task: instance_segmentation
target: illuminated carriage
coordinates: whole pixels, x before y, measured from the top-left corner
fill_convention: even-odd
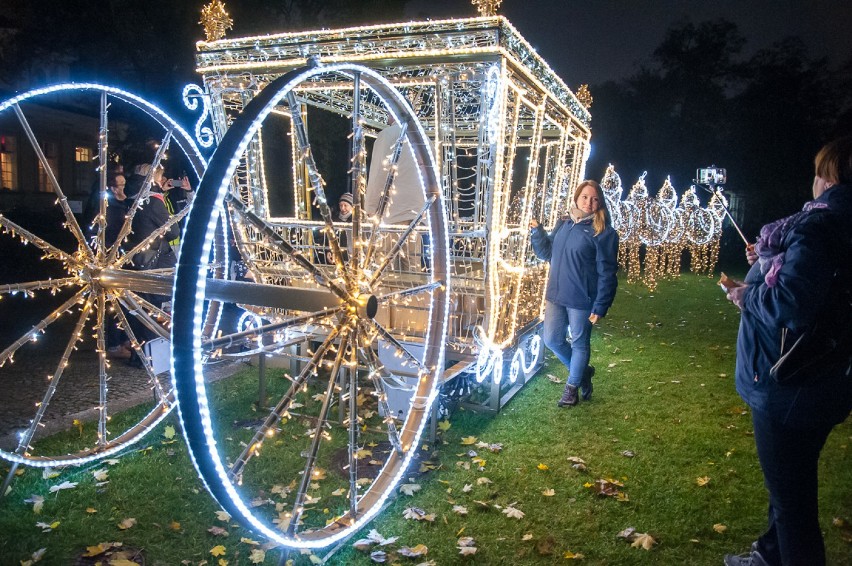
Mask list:
[[[487,393],[478,407],[495,412],[532,376],[544,352],[538,334],[547,266],[532,257],[528,226],[531,217],[553,225],[568,192],[583,176],[590,135],[588,111],[504,18],[486,17],[200,42],[197,57],[218,145],[205,170],[187,220],[176,273],[146,274],[119,269],[136,250],[91,252],[62,207],[78,243],[75,253],[63,253],[24,231],[24,238],[61,261],[69,278],[10,285],[8,292],[81,287],[65,306],[83,304],[65,354],[72,350],[92,314],[98,342],[97,372],[102,388],[98,442],[62,456],[32,454],[30,430],[10,460],[38,465],[86,461],[116,451],[142,435],[170,409],[176,396],[193,459],[212,494],[235,518],[290,547],[322,547],[348,535],[376,514],[409,465],[442,387],[459,390],[463,381],[483,383]],[[174,284],[171,336],[174,392],[146,367],[156,398],[154,411],[124,435],[109,437],[106,404],[110,367],[103,354],[104,316],[110,306],[166,330],[170,314],[135,300],[139,292],[160,292]],[[250,394],[224,400],[205,382],[204,362],[219,356],[261,354],[285,360],[288,371],[269,380],[272,408],[256,407]],[[412,162],[421,206],[401,221],[390,222],[392,210],[412,185],[396,178],[405,161]],[[223,334],[215,331],[216,312],[222,302],[236,304],[252,316],[250,327]],[[225,281],[215,269],[224,264],[223,226],[247,269],[246,281]],[[350,222],[332,222],[329,205],[343,190],[354,193],[354,216]],[[199,152],[179,127],[156,114],[165,146],[174,137],[191,157]],[[393,121],[400,129],[387,154],[374,160],[372,140]],[[367,210],[369,185],[379,186],[377,210]],[[102,124],[115,92],[101,93]],[[345,147],[342,158],[336,159],[329,136]],[[13,344],[7,358],[38,332],[32,332]],[[4,218],[4,229],[21,233],[18,226]]]

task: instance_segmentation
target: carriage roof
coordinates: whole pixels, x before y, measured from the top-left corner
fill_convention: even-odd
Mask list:
[[[545,97],[565,112],[576,126],[587,134],[591,118],[588,110],[543,59],[506,18],[498,16],[387,24],[264,35],[197,42],[197,69],[206,79],[218,76],[279,75],[291,69],[304,65],[309,57],[318,57],[324,62],[348,61],[374,67],[404,66],[408,68],[498,61],[504,57],[514,74],[543,93]]]

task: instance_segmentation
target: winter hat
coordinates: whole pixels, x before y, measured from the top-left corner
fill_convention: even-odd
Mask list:
[[[353,196],[351,193],[347,192],[343,194],[342,194],[339,200],[339,204],[341,202],[345,202],[352,206],[353,202]]]

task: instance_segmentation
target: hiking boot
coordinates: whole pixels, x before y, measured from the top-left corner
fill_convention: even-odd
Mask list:
[[[561,398],[557,403],[558,407],[574,406],[578,404],[579,400],[578,393],[578,388],[574,386],[566,384],[563,394]]]
[[[757,550],[753,550],[747,554],[741,555],[726,555],[724,558],[724,562],[725,566],[769,566],[769,564]]]
[[[593,388],[592,383],[592,378],[595,373],[595,366],[588,365],[584,372],[583,380],[581,383],[580,388],[581,396],[583,401],[587,401],[591,400]]]

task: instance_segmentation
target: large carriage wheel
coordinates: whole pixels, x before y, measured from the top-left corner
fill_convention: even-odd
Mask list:
[[[148,191],[145,186],[130,208],[113,246],[106,245],[106,194],[108,146],[111,135],[128,127],[141,129],[160,142],[151,169],[163,160],[167,152],[183,154],[195,179],[201,178],[205,162],[189,135],[160,109],[129,92],[94,84],[61,84],[21,94],[0,104],[0,122],[5,121],[10,129],[16,121],[38,160],[39,172],[55,195],[54,209],[45,209],[14,219],[0,214],[0,231],[37,252],[28,256],[33,265],[14,281],[0,285],[5,313],[1,315],[8,332],[18,317],[9,310],[25,312],[19,299],[38,295],[30,304],[33,311],[46,306],[33,327],[18,331],[0,349],[0,381],[4,390],[28,388],[32,395],[31,418],[23,426],[16,451],[0,451],[2,458],[39,467],[80,464],[115,453],[142,437],[168,414],[175,402],[169,377],[155,375],[151,360],[143,354],[142,340],[132,329],[145,327],[156,335],[168,338],[169,315],[146,299],[151,294],[171,296],[173,270],[159,270],[155,275],[132,270],[132,257],[184,216],[179,214],[134,247],[127,240],[134,215],[141,209]],[[51,153],[56,143],[49,132],[56,131],[54,108],[70,108],[82,123],[91,122],[90,131],[80,136],[88,142],[96,140],[99,195],[91,225],[85,225],[72,211],[67,195],[75,188],[60,186],[57,155]],[[78,440],[43,450],[32,444],[56,405],[78,404],[74,413],[91,409],[97,416],[96,431],[86,424]],[[140,420],[120,426],[111,421],[116,400],[109,386],[123,390],[150,391],[151,408]],[[135,370],[122,362],[108,359],[105,334],[108,328],[123,328],[143,367]],[[20,138],[15,149],[6,145],[5,150],[21,151],[26,141]],[[81,160],[80,167],[96,167]],[[20,193],[34,200],[36,193]],[[30,274],[41,269],[35,281]],[[24,249],[15,257],[27,257]]]
[[[181,420],[196,467],[219,504],[243,524],[288,547],[324,547],[354,531],[375,515],[401,478],[416,451],[443,370],[447,312],[448,240],[444,206],[428,139],[403,97],[375,72],[349,63],[298,69],[280,77],[260,92],[231,124],[211,161],[194,202],[178,267],[174,304],[173,363]],[[301,340],[306,349],[300,369],[266,384],[273,397],[271,409],[255,410],[252,383],[247,383],[248,393],[232,386],[226,400],[205,383],[200,362],[202,356],[226,342],[200,339],[202,299],[221,293],[205,285],[203,261],[212,237],[213,220],[224,207],[234,223],[249,225],[260,241],[254,249],[277,250],[280,261],[271,268],[282,275],[277,285],[243,282],[238,304],[262,315],[260,330],[247,330],[246,335],[267,332],[259,341],[270,352]],[[290,114],[298,153],[303,156],[323,216],[333,262],[317,261],[316,249],[305,243],[311,236],[284,230],[254,212],[235,191],[231,180],[269,113]],[[394,164],[403,151],[411,152],[418,166],[426,204],[409,226],[388,230],[376,219],[362,214],[359,188],[364,186],[364,143],[362,103],[393,116],[404,132],[389,159]],[[350,180],[355,191],[355,211],[351,225],[332,224],[319,171],[313,161],[307,129],[301,119],[302,96],[324,87],[351,99]],[[425,230],[431,242],[431,267],[406,279],[395,275],[392,265],[404,243]],[[428,306],[428,329],[417,338],[397,332],[382,316],[391,303],[415,301]],[[401,420],[390,414],[387,399],[400,379],[380,362],[382,348],[409,368],[413,395]],[[391,165],[383,196],[392,195],[396,168]],[[336,238],[343,229],[350,232],[348,253]]]

